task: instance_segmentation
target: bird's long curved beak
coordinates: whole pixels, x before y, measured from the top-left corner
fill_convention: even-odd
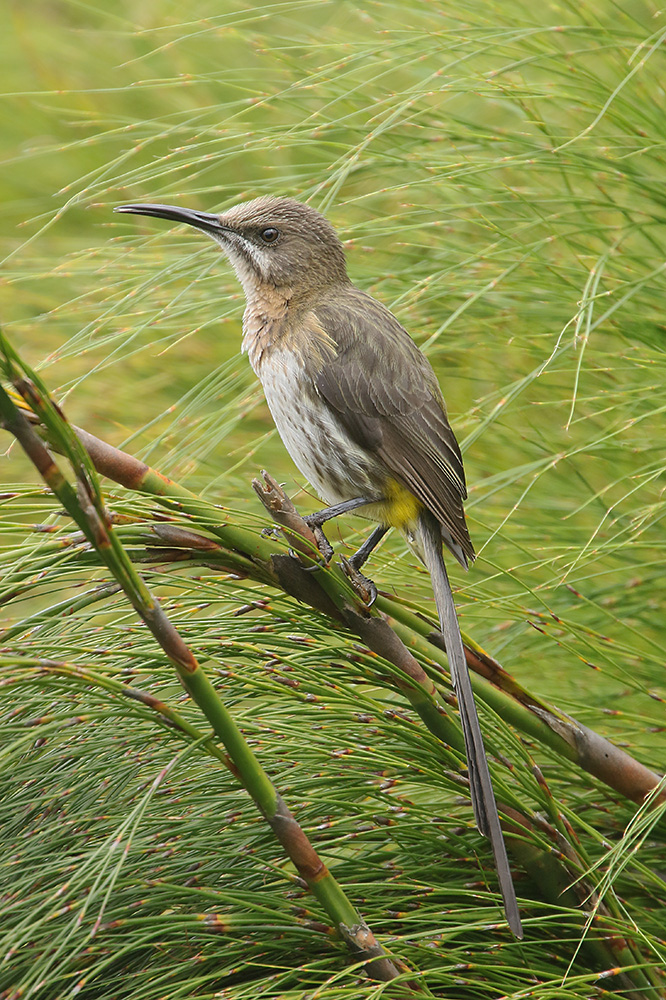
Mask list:
[[[115,207],[114,211],[120,213],[135,214],[156,217],[187,224],[212,235],[216,235],[226,232],[228,227],[222,225],[217,215],[180,207],[160,204],[133,204]]]

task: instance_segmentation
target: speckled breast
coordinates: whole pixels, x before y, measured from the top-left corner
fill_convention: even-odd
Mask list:
[[[332,504],[358,496],[379,500],[383,493],[385,475],[374,457],[354,443],[339,419],[319,394],[310,376],[306,372],[297,354],[291,351],[275,349],[263,361],[259,372],[268,405],[283,443],[298,468],[327,503]]]

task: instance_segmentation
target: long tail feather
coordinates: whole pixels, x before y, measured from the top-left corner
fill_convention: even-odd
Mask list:
[[[442,553],[441,531],[439,525],[430,513],[423,513],[419,523],[419,533],[425,563],[430,574],[442,633],[445,641],[452,682],[458,702],[468,764],[472,805],[478,829],[490,840],[493,852],[507,920],[514,935],[521,940],[523,932],[486,756],[453,598]]]

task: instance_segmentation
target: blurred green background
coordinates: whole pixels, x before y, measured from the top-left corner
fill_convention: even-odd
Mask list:
[[[464,628],[521,681],[592,727],[618,740],[656,770],[664,768],[663,668],[666,644],[664,491],[666,184],[664,126],[666,17],[658,5],[647,0],[529,3],[525,0],[284,2],[255,5],[204,0],[116,0],[112,3],[7,1],[0,11],[0,59],[3,81],[0,128],[0,310],[5,331],[52,386],[72,421],[132,452],[211,500],[261,516],[248,482],[263,467],[284,482],[303,511],[317,506],[274,432],[267,408],[240,347],[243,298],[226,261],[201,234],[153,220],[113,216],[114,205],[144,200],[215,210],[266,192],[308,200],[334,223],[346,243],[351,277],[392,309],[426,352],[440,376],[454,428],[463,446],[470,493],[467,515],[479,557],[468,576],[452,568]],[[399,538],[387,539],[371,570],[380,587],[428,602],[427,581]],[[2,488],[35,479],[15,448],[0,458]],[[362,538],[363,524],[350,519],[330,533],[341,552]],[[31,610],[32,594],[5,609],[10,625]]]
[[[114,204],[145,199],[214,210],[267,191],[307,199],[329,215],[348,245],[350,271],[357,282],[392,308],[428,354],[440,375],[455,429],[465,447],[471,532],[481,555],[461,594],[467,624],[499,653],[511,645],[511,669],[533,678],[582,714],[634,691],[643,713],[663,659],[663,416],[664,184],[662,15],[653,3],[505,4],[360,3],[181,3],[7,3],[0,16],[3,77],[0,178],[3,256],[0,301],[5,329],[59,391],[72,421],[147,458],[159,469],[221,501],[252,505],[247,480],[265,466],[293,490],[302,483],[272,430],[270,416],[239,348],[242,298],[229,268],[210,243],[191,231],[111,215]],[[15,456],[3,465],[3,479],[20,479],[25,469]],[[589,628],[608,636],[590,649]]]

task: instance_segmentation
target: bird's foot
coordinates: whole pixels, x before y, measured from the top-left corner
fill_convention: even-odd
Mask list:
[[[321,510],[310,514],[303,515],[302,518],[313,531],[321,526],[326,520],[327,509],[325,508]]]
[[[354,563],[353,555],[351,558],[341,557],[341,565],[343,570],[359,595],[367,607],[371,607],[374,603],[377,597],[377,588],[373,581],[361,573]]]
[[[317,560],[315,565],[301,567],[307,572],[313,572],[324,567],[328,566],[334,553],[333,548],[326,537],[321,527],[308,525],[311,528],[321,556],[321,560]],[[290,548],[289,553],[292,557],[299,559],[299,554],[294,550]]]
[[[323,558],[325,566],[329,563],[334,554],[334,550],[327,538],[321,526],[322,522],[318,518],[317,514],[303,516],[303,519],[314,534],[318,548]]]
[[[328,566],[333,555],[334,551],[324,534],[321,528],[312,528],[318,548],[322,558],[317,561],[315,565],[306,566],[302,564],[301,559],[302,553],[297,552],[294,548],[289,548],[288,552],[291,557],[296,559],[300,562],[304,571],[309,572]],[[284,536],[283,529],[277,526],[272,527],[264,527],[261,531],[262,537],[278,539]]]

